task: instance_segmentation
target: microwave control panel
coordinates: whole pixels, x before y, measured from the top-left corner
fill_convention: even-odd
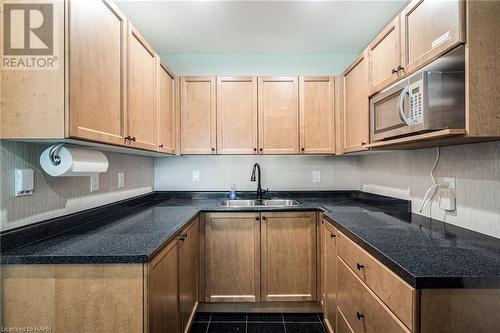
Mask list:
[[[423,80],[418,81],[413,83],[409,86],[409,101],[410,111],[408,120],[410,121],[410,124],[419,124],[423,122]]]

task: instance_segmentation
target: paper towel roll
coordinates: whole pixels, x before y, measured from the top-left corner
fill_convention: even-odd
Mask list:
[[[60,157],[61,161],[59,165],[54,165],[51,161],[49,155],[50,147],[43,152],[40,157],[40,164],[44,171],[48,174],[55,177],[60,176],[90,176],[97,173],[106,172],[109,164],[107,158],[101,151],[63,146],[59,150],[57,155]]]

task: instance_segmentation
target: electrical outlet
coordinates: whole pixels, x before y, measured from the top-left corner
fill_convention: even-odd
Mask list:
[[[192,173],[192,182],[200,182],[200,171],[198,170],[193,170]]]
[[[122,172],[118,172],[117,175],[117,188],[123,188],[125,186],[124,181],[124,173]]]
[[[317,183],[321,182],[320,171],[312,171],[312,181],[313,183]]]
[[[90,192],[94,192],[99,191],[99,174],[95,174],[90,176]]]
[[[33,194],[34,186],[34,171],[31,169],[15,169],[15,197],[24,196],[28,196]]]
[[[456,182],[455,178],[444,177],[441,182],[447,184],[449,186],[440,188],[438,193],[439,201],[439,205],[440,209],[448,211],[454,211],[456,208]]]

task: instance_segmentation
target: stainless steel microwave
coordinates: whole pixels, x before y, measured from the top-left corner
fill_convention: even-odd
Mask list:
[[[465,82],[464,71],[423,71],[406,78],[389,88],[373,96],[370,100],[371,138],[376,141],[443,129],[454,129],[465,128]]]

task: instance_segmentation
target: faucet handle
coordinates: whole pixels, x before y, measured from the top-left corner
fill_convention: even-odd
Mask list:
[[[266,193],[269,192],[269,188],[265,189],[264,190],[263,188],[262,193]]]

